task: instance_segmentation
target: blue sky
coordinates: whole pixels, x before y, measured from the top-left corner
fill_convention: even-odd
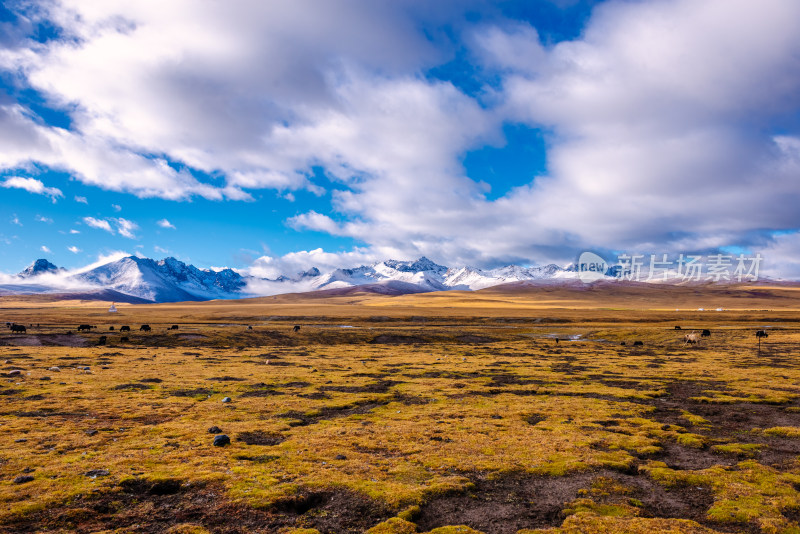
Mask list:
[[[0,272],[14,273],[41,256],[65,267],[78,267],[119,252],[158,258],[173,256],[201,267],[230,266],[266,276],[426,255],[442,264],[485,266],[571,262],[583,250],[678,254],[737,250],[763,254],[774,275],[800,277],[800,63],[800,37],[791,21],[800,20],[800,5],[791,1],[591,0],[388,2],[307,0],[283,4],[243,0],[207,3],[201,11],[190,0],[86,3],[75,0],[10,1],[0,6]]]

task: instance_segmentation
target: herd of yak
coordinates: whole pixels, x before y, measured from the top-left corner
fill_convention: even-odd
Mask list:
[[[34,324],[30,324],[28,327],[19,324],[7,322],[6,327],[11,330],[12,333],[27,333],[27,328],[33,328]],[[77,327],[77,332],[87,332],[98,327],[94,325],[82,324]],[[142,324],[139,329],[141,331],[148,332],[153,329],[147,324]],[[119,328],[119,332],[130,332],[131,330],[130,326],[124,325]],[[180,326],[176,325],[172,325],[168,330],[178,330]],[[108,331],[114,331],[116,327],[110,326]],[[35,327],[39,327],[38,323]]]
[[[703,329],[701,333],[692,332],[684,335],[684,345],[689,344],[698,344],[703,337],[711,337],[711,332],[707,329]],[[27,326],[15,323],[7,322],[6,327],[10,329],[12,333],[27,333]],[[97,328],[97,326],[85,324],[82,324],[77,327],[77,332],[87,332]],[[768,337],[768,333],[764,330],[759,330],[754,333],[760,344],[761,339]],[[151,326],[147,324],[140,325],[139,331],[148,332],[152,330]],[[119,332],[130,332],[131,328],[127,325],[119,326]],[[179,325],[172,325],[166,330],[179,330]],[[292,330],[297,333],[300,329],[300,325],[295,325]],[[636,341],[633,346],[641,346],[644,344],[640,341]],[[114,331],[116,327],[110,326],[108,331]],[[675,326],[674,330],[682,330],[681,326]],[[252,330],[252,326],[248,326],[248,330]],[[556,337],[556,344],[560,340]],[[30,327],[34,327],[31,323]]]

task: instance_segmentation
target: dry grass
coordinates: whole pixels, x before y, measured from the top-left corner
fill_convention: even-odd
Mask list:
[[[108,315],[105,304],[5,301],[2,320],[41,325],[22,337],[0,332],[0,369],[0,531],[155,532],[606,532],[797,532],[800,515],[800,366],[795,362],[800,342],[795,300],[785,288],[766,296],[727,294],[724,299],[755,303],[754,308],[707,313],[663,311],[664,293],[590,294],[580,307],[561,307],[578,291],[549,288],[546,294],[489,292],[385,297],[362,295],[330,298],[288,296],[233,303],[120,306],[120,315]],[[694,290],[692,308],[730,306],[711,290]],[[710,327],[713,335],[696,346],[683,346],[683,331]],[[211,426],[217,426],[232,440],[228,447],[214,447]],[[756,351],[754,329],[773,325],[759,355]],[[99,326],[89,334],[65,333],[85,322]],[[121,342],[118,326],[130,324],[129,342]],[[142,322],[154,327],[150,334],[137,331]],[[108,346],[95,346],[100,335],[107,335]],[[32,482],[14,483],[18,476],[33,476]],[[655,303],[641,310],[640,297]]]

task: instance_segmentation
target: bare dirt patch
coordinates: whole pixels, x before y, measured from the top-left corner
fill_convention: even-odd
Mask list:
[[[323,420],[335,419],[360,414],[366,414],[378,407],[388,404],[391,399],[387,399],[381,401],[365,400],[341,407],[323,407],[317,413],[310,415],[294,410],[288,411],[275,416],[284,419],[289,419],[288,426],[306,426],[311,424],[315,424]]]
[[[286,440],[285,436],[279,433],[273,432],[266,432],[258,430],[248,431],[238,433],[235,439],[248,445],[265,445],[270,446],[277,445]]]
[[[474,488],[464,493],[454,493],[431,501],[424,505],[415,521],[423,532],[441,526],[463,524],[487,534],[512,534],[523,528],[546,528],[560,525],[566,516],[564,510],[568,504],[579,496],[579,490],[590,488],[595,480],[602,477],[617,481],[630,489],[624,500],[638,499],[641,516],[690,519],[705,523],[705,513],[714,501],[711,491],[703,487],[680,487],[666,489],[644,476],[633,476],[607,471],[575,473],[560,477],[546,477],[520,473],[494,478],[476,473],[469,476],[474,482]]]
[[[389,389],[395,385],[402,383],[397,381],[389,380],[382,380],[377,382],[360,386],[321,386],[317,389],[320,391],[327,391],[351,393],[386,393]]]
[[[290,527],[312,527],[324,534],[354,534],[361,533],[394,513],[387,507],[360,494],[348,490],[319,492],[302,491],[267,508],[258,509],[226,499],[224,489],[210,485],[192,484],[173,479],[157,481],[134,479],[92,495],[79,496],[68,504],[54,506],[27,516],[10,520],[0,527],[15,533],[32,533],[47,530],[66,530],[83,534],[116,529],[144,534],[159,534],[176,525],[189,523],[201,526],[217,534],[247,534],[255,532],[277,532]]]
[[[669,395],[655,400],[656,410],[646,416],[662,423],[690,428],[693,433],[703,435],[718,443],[733,442],[760,445],[760,449],[754,452],[754,457],[766,466],[781,467],[800,456],[800,439],[766,435],[752,429],[787,426],[800,428],[800,413],[787,411],[785,405],[744,402],[721,404],[701,402],[694,399],[707,395],[707,391],[724,390],[722,385],[712,382],[683,381],[671,383],[667,387]],[[728,465],[736,460],[735,456],[726,457],[709,451],[693,449],[671,444],[663,444],[664,452],[653,457],[665,462],[672,467],[680,469],[701,469],[715,464]],[[698,415],[710,423],[702,425],[692,425],[683,415],[683,410]]]
[[[169,391],[168,393],[170,396],[181,397],[185,397],[208,396],[214,394],[214,390],[207,388],[197,387],[199,388],[187,389],[177,389]]]

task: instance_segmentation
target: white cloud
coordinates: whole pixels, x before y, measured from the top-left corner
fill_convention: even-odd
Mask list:
[[[103,265],[131,256],[131,254],[125,251],[114,251],[107,254],[99,254],[97,260],[95,262],[69,272],[71,274],[78,274],[90,271]]]
[[[116,212],[120,212],[122,210],[121,206],[116,204],[112,204],[111,206]]]
[[[77,247],[75,246],[71,246],[66,249],[75,254],[76,254],[82,251]]]
[[[293,276],[315,266],[324,272],[340,268],[345,268],[373,263],[394,255],[394,251],[373,251],[366,249],[357,249],[349,252],[339,253],[331,253],[319,248],[313,250],[292,252],[280,257],[263,256],[256,259],[248,269],[244,270],[245,273],[255,277],[273,279],[283,275]],[[384,253],[389,256],[379,256]]]
[[[495,83],[477,98],[419,74],[445,60],[415,23],[420,13],[402,2],[285,4],[238,0],[198,10],[191,1],[91,2],[67,0],[45,4],[39,11],[60,24],[65,38],[44,44],[22,44],[0,54],[0,67],[18,74],[55,105],[68,106],[74,126],[71,131],[41,125],[20,105],[0,104],[0,168],[31,167],[32,162],[70,172],[83,183],[142,196],[250,199],[247,189],[274,188],[286,195],[299,188],[322,192],[308,177],[312,166],[321,166],[336,184],[331,212],[305,212],[287,221],[291,226],[350,237],[368,246],[351,253],[378,258],[428,256],[446,263],[485,264],[499,261],[560,260],[584,248],[646,249],[652,252],[763,240],[763,229],[800,228],[798,176],[800,172],[800,139],[790,120],[800,107],[800,34],[796,30],[800,4],[790,0],[740,0],[609,2],[597,6],[580,38],[544,47],[535,29],[524,24],[483,22],[465,28],[470,51]],[[464,175],[463,154],[486,144],[503,145],[499,133],[503,121],[547,130],[547,171],[542,177],[515,177],[516,188],[494,201],[486,200],[486,186]],[[300,252],[284,265],[321,258],[330,263],[348,259],[348,252],[330,257]],[[220,178],[199,181],[184,165]],[[108,218],[103,229],[113,233],[116,220]]]
[[[800,168],[800,154],[792,149],[798,139],[777,137],[769,129],[779,130],[783,114],[798,110],[800,36],[789,21],[800,15],[800,3],[771,0],[757,6],[744,2],[678,0],[670,2],[609,3],[598,7],[581,40],[559,44],[537,55],[527,66],[496,56],[495,65],[513,70],[504,80],[505,114],[554,131],[548,157],[549,174],[497,203],[511,210],[520,225],[538,236],[553,233],[553,245],[568,236],[580,243],[611,247],[672,246],[693,236],[699,244],[708,236],[728,233],[735,242],[753,229],[800,227],[800,217],[787,208],[800,200],[795,178]],[[508,34],[518,49],[534,45],[532,35]]]
[[[84,223],[93,228],[104,230],[108,232],[113,234],[115,232],[108,221],[108,220],[93,218],[95,217],[84,217],[83,219]]]
[[[158,226],[169,229],[175,229],[175,226],[166,219],[162,219],[158,221],[157,222]]]
[[[115,220],[119,234],[126,238],[135,239],[136,237],[134,231],[139,228],[136,223],[126,219],[122,218],[115,219]]]
[[[132,239],[136,238],[134,233],[139,227],[137,223],[124,218],[113,218],[99,219],[92,217],[84,217],[83,219],[84,223],[93,228],[102,229],[114,235],[115,230],[112,226],[113,223],[116,227],[116,230],[121,236]]]
[[[51,253],[51,250],[46,246],[44,245],[40,247],[40,250],[45,253]]]
[[[763,259],[760,266],[759,277],[766,277],[782,279],[800,280],[800,232],[790,232],[773,236],[769,241],[753,249],[753,254],[759,253]]]
[[[456,134],[437,136],[437,130],[413,132],[387,114],[366,113],[385,128],[413,141],[380,146],[393,140],[360,124],[357,112],[349,111],[344,119],[337,117],[325,138],[347,166],[337,176],[350,169],[358,178],[348,191],[333,192],[336,214],[303,213],[287,221],[293,227],[352,237],[373,247],[398,250],[405,259],[423,254],[450,264],[495,265],[499,262],[568,261],[585,248],[642,250],[651,253],[690,251],[711,245],[751,244],[763,239],[762,228],[800,228],[800,190],[795,179],[800,173],[800,136],[780,134],[785,116],[795,116],[800,105],[800,36],[791,23],[800,16],[800,3],[773,0],[757,5],[745,2],[675,0],[668,2],[613,2],[597,7],[581,39],[543,48],[534,29],[518,25],[477,29],[473,42],[486,67],[498,73],[503,85],[492,94],[499,115],[509,121],[548,129],[547,173],[490,202],[478,186],[461,176],[457,156],[478,143],[482,114],[447,112],[460,99],[442,99],[426,109],[422,99],[404,101],[409,125],[424,124],[427,117],[439,128],[464,132],[460,143]],[[365,135],[361,157],[348,147],[350,118]],[[371,98],[356,91],[359,110],[369,110]],[[386,99],[391,110],[390,89],[375,90],[376,98]],[[393,157],[392,147],[405,148],[404,157]],[[386,165],[369,163],[369,155]],[[414,161],[427,163],[415,169]]]
[[[71,234],[80,234],[80,231],[79,231],[75,229],[72,229],[68,232]]]
[[[313,147],[283,155],[269,149],[282,140],[273,138],[273,128],[290,122],[302,127],[337,107],[335,80],[339,62],[348,61],[391,76],[415,71],[443,56],[414,24],[421,17],[438,22],[447,10],[404,3],[296,2],[284,4],[239,0],[198,10],[190,0],[176,0],[167,7],[155,1],[90,3],[67,0],[46,4],[28,14],[34,18],[43,17],[60,26],[64,38],[7,52],[0,60],[5,67],[25,76],[25,80],[56,104],[69,105],[74,125],[73,132],[38,126],[24,119],[23,110],[7,108],[5,120],[18,139],[0,155],[0,166],[12,166],[30,160],[69,170],[82,182],[103,188],[174,199],[198,195],[208,198],[251,199],[242,187],[292,189],[304,187],[316,189],[305,176],[314,160]],[[209,173],[224,173],[227,184],[202,183],[186,171],[177,171],[172,160]]]
[[[3,181],[0,185],[5,188],[15,188],[22,189],[31,193],[44,195],[50,197],[54,203],[56,202],[58,197],[63,197],[63,193],[58,188],[50,187],[46,187],[42,181],[33,178],[17,177],[10,177]]]
[[[49,223],[47,224],[53,223],[53,219],[37,214],[34,219],[38,222]]]
[[[166,249],[156,245],[155,247],[154,245],[154,251],[157,253],[163,253],[161,254],[169,253],[169,250]]]
[[[10,220],[11,223],[16,225],[19,226],[23,226],[17,215],[18,214],[13,214]]]
[[[80,196],[75,196],[74,199],[76,202],[86,204],[88,205],[88,201],[86,197]]]

